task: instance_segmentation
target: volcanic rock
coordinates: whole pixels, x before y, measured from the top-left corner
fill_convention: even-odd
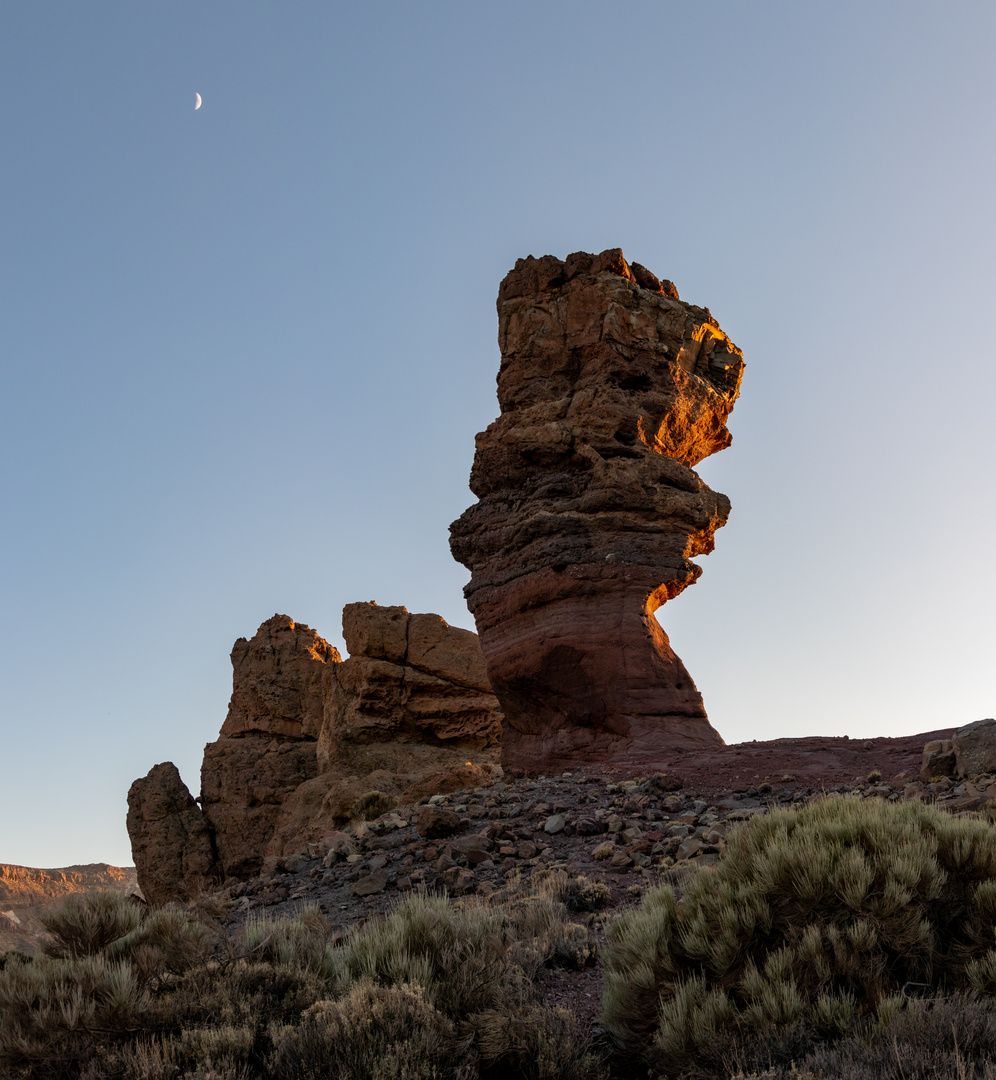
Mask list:
[[[448,625],[438,614],[410,614],[403,606],[381,606],[373,602],[348,604],[343,610],[343,635],[350,656],[344,662],[325,668],[325,719],[318,744],[319,768],[360,773],[376,768],[411,774],[412,784],[428,771],[438,773],[471,765],[490,765],[496,760],[501,728],[501,712],[489,685],[477,634]]]
[[[954,776],[957,772],[956,760],[951,738],[941,740],[932,740],[925,744],[923,751],[922,762],[920,770],[920,778],[923,782],[928,783],[938,778],[946,776]]]
[[[217,741],[206,746],[201,773],[202,806],[212,827],[220,865],[225,876],[246,877],[259,871],[280,817],[282,805],[291,793],[318,774],[316,747],[323,720],[323,675],[327,666],[339,666],[340,653],[307,625],[296,623],[286,615],[275,615],[261,625],[252,639],[239,638],[232,649],[233,687],[228,713]]]
[[[952,732],[951,745],[955,757],[957,774],[963,777],[996,771],[996,719],[988,718],[961,727]]]
[[[252,639],[238,638],[232,650],[233,690],[226,719],[220,731],[222,737],[257,735],[317,739],[323,720],[323,676],[327,664],[341,662],[339,652],[307,625],[296,623],[287,615],[275,615],[260,626]]]
[[[138,885],[147,901],[152,904],[189,900],[221,884],[211,828],[171,761],[155,765],[146,777],[136,780],[129,789],[127,824],[136,869]]]
[[[701,571],[690,559],[713,550],[713,532],[727,521],[729,501],[703,484],[691,467],[732,441],[725,423],[738,395],[743,366],[740,351],[720,329],[708,310],[680,302],[675,289],[613,249],[596,256],[578,252],[562,261],[551,256],[519,260],[501,284],[497,303],[502,360],[497,382],[501,415],[478,438],[470,486],[479,500],[451,526],[451,551],[472,573],[465,593],[476,623],[491,685],[503,711],[502,764],[536,774],[587,762],[658,768],[676,753],[722,746],[693,683],[653,613],[695,580]]]
[[[233,694],[219,738],[205,748],[201,774],[201,812],[171,764],[160,765],[131,788],[128,827],[144,888],[152,903],[188,898],[200,890],[201,882],[231,877],[247,879],[309,849],[348,820],[375,817],[398,803],[489,783],[500,776],[497,745],[501,728],[500,711],[489,687],[476,634],[448,626],[439,616],[372,604],[349,604],[344,613],[344,635],[352,654],[346,661],[310,627],[278,614],[262,624],[251,640],[239,639],[232,650]]]

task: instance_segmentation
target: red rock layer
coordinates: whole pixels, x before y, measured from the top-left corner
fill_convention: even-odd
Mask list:
[[[655,765],[676,751],[722,745],[708,721],[699,693],[652,613],[694,581],[701,571],[690,559],[713,550],[713,533],[728,519],[729,501],[703,484],[691,467],[732,441],[725,424],[739,391],[743,359],[707,310],[680,302],[675,288],[613,249],[596,256],[578,252],[562,261],[551,256],[519,260],[501,284],[497,305],[502,359],[498,378],[499,418],[478,436],[470,487],[480,500],[451,525],[451,550],[473,574],[465,592],[477,625],[490,682],[504,713],[502,764],[536,773],[589,760],[637,767]]]

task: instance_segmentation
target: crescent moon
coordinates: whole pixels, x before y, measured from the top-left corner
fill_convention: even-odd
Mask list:
[[[199,93],[195,93],[195,111],[201,107],[202,101],[201,95]]]

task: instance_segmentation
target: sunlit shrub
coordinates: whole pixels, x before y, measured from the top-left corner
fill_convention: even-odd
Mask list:
[[[699,1061],[719,1032],[756,1032],[805,1022],[821,1038],[838,1036],[869,1016],[887,1019],[903,1006],[903,989],[913,983],[940,995],[969,987],[996,989],[996,832],[982,821],[956,818],[922,804],[833,797],[803,809],[773,811],[732,834],[718,866],[692,875],[679,899],[669,886],[648,891],[639,909],[616,920],[605,962],[605,1023],[619,1051],[670,1075]]]

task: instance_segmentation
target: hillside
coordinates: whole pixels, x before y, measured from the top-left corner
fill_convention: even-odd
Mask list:
[[[0,863],[0,952],[13,949],[29,952],[37,951],[42,930],[41,917],[47,907],[71,893],[110,890],[137,894],[139,890],[134,867],[119,867],[98,863],[50,869],[33,868]]]

